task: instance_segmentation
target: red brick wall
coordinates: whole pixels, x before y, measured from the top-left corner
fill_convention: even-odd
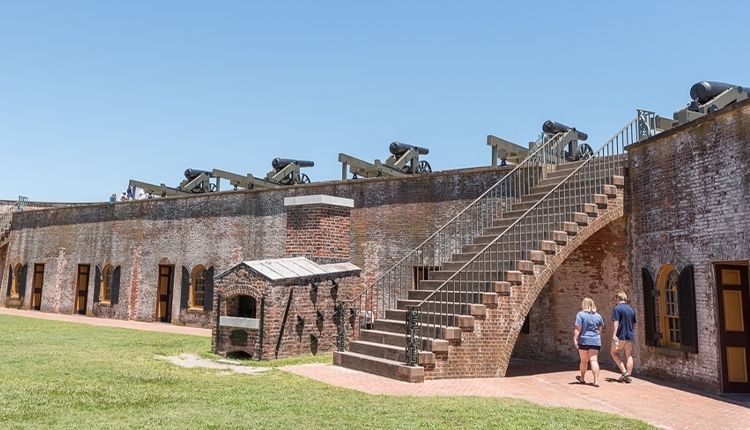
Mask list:
[[[337,328],[335,318],[335,299],[339,296],[348,296],[353,286],[350,280],[340,280],[338,288],[333,289],[330,281],[319,282],[316,290],[310,284],[302,285],[272,285],[250,272],[244,266],[239,266],[217,282],[217,291],[222,295],[221,314],[226,315],[228,310],[227,299],[242,294],[255,297],[257,302],[257,319],[261,318],[261,299],[265,302],[262,324],[263,333],[262,360],[302,355],[315,354],[334,350],[336,345]],[[212,342],[213,350],[222,353],[242,350],[257,358],[261,352],[261,346],[258,342],[260,334],[258,330],[246,330],[248,337],[248,344],[244,348],[230,345],[230,332],[236,328],[221,328],[218,349],[216,343],[216,325],[214,320],[211,324],[214,335]],[[289,309],[285,324],[284,317],[288,305]],[[313,339],[313,335],[317,340],[317,347]],[[215,295],[215,306],[218,299]],[[322,318],[318,320],[319,312]]]
[[[407,178],[379,178],[304,185],[279,189],[227,192],[218,194],[69,207],[25,212],[14,217],[8,252],[8,262],[45,263],[45,281],[42,300],[42,312],[72,313],[77,264],[102,265],[106,262],[122,267],[120,299],[104,316],[122,319],[155,320],[158,263],[165,259],[175,266],[174,291],[172,311],[173,323],[204,325],[209,323],[207,316],[198,321],[186,318],[179,308],[182,265],[191,268],[197,264],[215,267],[218,273],[239,261],[283,257],[286,253],[287,219],[283,203],[284,197],[323,194],[354,199],[355,207],[350,210],[351,235],[334,246],[321,246],[318,252],[345,255],[342,243],[346,242],[353,263],[365,269],[357,288],[366,285],[503,176],[508,169],[475,169],[471,170],[437,173]],[[336,210],[329,214],[321,212],[322,220],[346,222]],[[90,280],[88,306],[93,306],[93,275]],[[5,306],[5,284],[0,289],[0,305]],[[21,305],[28,309],[31,288]]]
[[[721,363],[715,280],[713,264],[722,261],[750,261],[750,142],[750,101],[687,124],[630,148],[629,202],[630,212],[630,268],[637,307],[643,308],[641,268],[646,267],[655,275],[661,266],[668,263],[679,267],[694,264],[699,346],[697,354],[671,354],[666,350],[644,345],[643,324],[638,326],[638,345],[639,371],[694,386],[719,391],[721,387]]]
[[[314,259],[317,258],[350,260],[351,224],[351,209],[346,207],[318,204],[312,205],[299,205],[286,207],[286,223],[285,256],[306,256]]]
[[[504,376],[526,315],[530,312],[544,288],[568,262],[590,258],[584,255],[592,251],[585,251],[588,241],[593,239],[594,247],[606,241],[607,231],[612,225],[615,232],[619,223],[622,230],[623,200],[621,189],[617,199],[611,199],[606,212],[602,211],[596,219],[589,218],[589,224],[583,228],[552,256],[548,256],[546,266],[535,266],[535,275],[524,275],[523,285],[511,286],[510,295],[499,295],[497,306],[487,306],[486,317],[475,318],[473,330],[463,330],[460,341],[451,341],[447,355],[438,355],[434,368],[425,368],[425,378],[430,379],[466,377],[491,377]],[[597,235],[603,231],[605,237],[596,239]],[[582,257],[574,256],[582,249]],[[572,332],[567,338],[572,341]]]
[[[609,353],[611,334],[611,315],[614,294],[619,291],[624,291],[632,298],[633,292],[628,263],[628,251],[626,246],[613,246],[613,244],[627,244],[627,224],[624,217],[605,227],[587,240],[568,257],[554,273],[551,279],[541,292],[529,313],[529,334],[519,334],[513,354],[518,357],[559,361],[578,362],[578,354],[572,343],[575,314],[580,310],[583,297],[592,297],[609,330],[602,338],[602,351],[599,362],[612,363]]]

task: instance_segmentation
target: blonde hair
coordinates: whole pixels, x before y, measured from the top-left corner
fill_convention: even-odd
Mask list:
[[[593,300],[589,297],[587,297],[583,299],[582,304],[582,310],[589,313],[596,313],[597,309],[595,304]]]
[[[627,301],[627,295],[626,293],[621,291],[616,294],[617,299],[621,301]]]

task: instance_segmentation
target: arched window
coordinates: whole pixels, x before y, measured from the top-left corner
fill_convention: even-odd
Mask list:
[[[102,272],[100,284],[100,302],[109,303],[111,302],[111,292],[112,274],[113,270],[111,264],[106,264]]]
[[[658,301],[659,322],[662,344],[665,346],[675,347],[679,348],[680,344],[680,332],[678,296],[678,272],[674,266],[667,264],[660,269],[657,279],[657,287],[659,292]]]
[[[192,270],[191,274],[190,297],[190,302],[189,304],[191,308],[203,308],[205,300],[205,284],[206,286],[205,270],[203,265],[196,265]]]
[[[20,294],[20,286],[22,267],[19,262],[14,268],[11,286],[10,295],[13,298],[19,298]]]

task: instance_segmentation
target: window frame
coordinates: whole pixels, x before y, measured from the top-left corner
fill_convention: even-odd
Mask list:
[[[190,273],[190,285],[189,294],[188,309],[195,310],[199,310],[203,311],[205,307],[206,279],[206,270],[205,265],[199,264],[194,266]],[[197,303],[197,295],[202,294],[202,302],[199,306]],[[197,287],[199,279],[201,281],[202,291],[199,292]]]
[[[658,273],[656,285],[659,301],[658,312],[659,334],[661,346],[673,349],[680,349],[681,344],[679,298],[679,272],[675,266],[670,264],[665,264],[660,269]],[[674,287],[668,289],[671,284]]]
[[[100,283],[99,288],[99,304],[111,304],[111,292],[112,276],[114,269],[113,265],[107,262],[102,269]]]
[[[13,276],[11,284],[10,297],[12,299],[20,299],[20,281],[19,274],[21,271],[23,266],[18,262],[13,268]]]

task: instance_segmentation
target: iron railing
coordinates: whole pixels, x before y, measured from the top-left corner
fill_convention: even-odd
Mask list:
[[[611,184],[611,178],[615,175],[622,176],[627,161],[625,147],[654,134],[655,113],[639,110],[636,117],[598,150],[593,156],[580,164],[530,207],[493,239],[483,246],[457,270],[416,306],[407,306],[407,318],[416,319],[416,324],[407,325],[406,351],[414,355],[424,347],[428,338],[443,338],[443,327],[459,327],[458,315],[470,315],[470,304],[479,303],[479,294],[483,292],[494,292],[495,281],[505,281],[509,271],[516,271],[518,261],[529,261],[529,250],[542,250],[541,241],[553,241],[552,231],[564,231],[563,223],[574,221],[574,212],[584,212],[583,203],[594,203],[594,194],[603,194],[603,185]],[[414,365],[413,359],[406,364]]]
[[[395,308],[398,300],[405,298],[408,291],[415,288],[418,281],[423,278],[426,271],[434,270],[457,254],[479,234],[488,227],[524,195],[528,194],[554,165],[564,162],[565,150],[560,143],[566,133],[559,133],[554,135],[543,135],[531,145],[528,157],[515,166],[496,183],[408,254],[400,260],[352,300],[342,300],[348,310],[348,320],[354,331],[353,336],[358,337],[361,327],[369,327],[376,319],[384,317],[386,309]],[[344,326],[340,325],[338,330],[345,330]]]

